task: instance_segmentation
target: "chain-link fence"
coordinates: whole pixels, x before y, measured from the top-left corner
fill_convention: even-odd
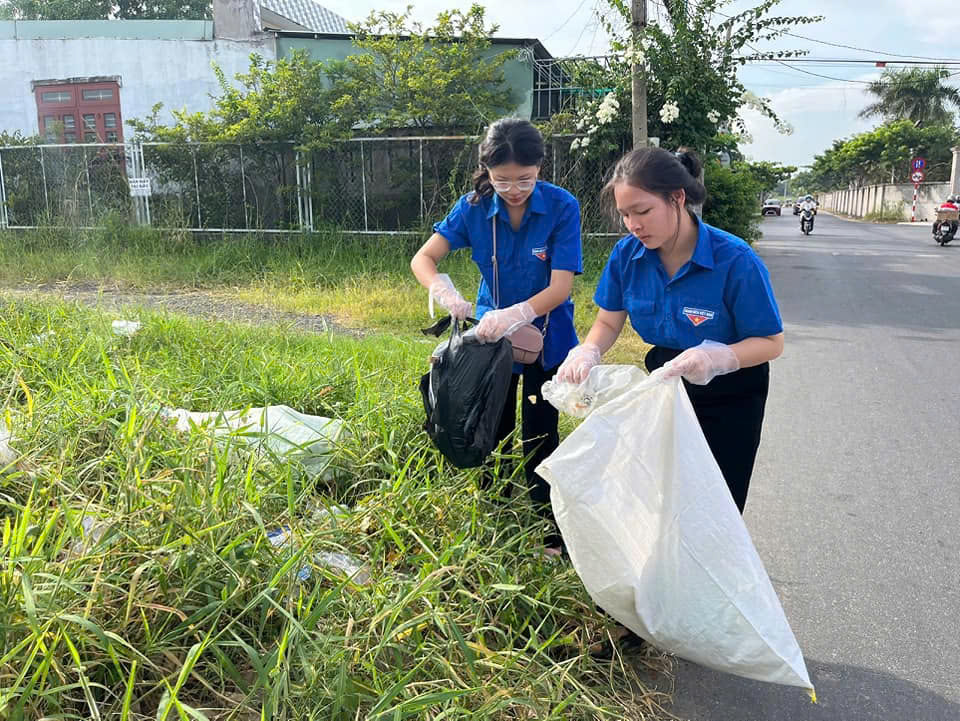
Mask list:
[[[327,150],[298,152],[292,143],[244,145],[220,143],[164,143],[18,146],[0,148],[0,227],[30,228],[45,225],[97,228],[111,216],[141,224],[201,231],[306,231],[333,228],[349,232],[419,232],[444,216],[458,197],[471,188],[471,177],[478,164],[478,137],[378,137],[346,140]],[[569,150],[573,137],[549,138],[540,178],[568,188],[581,202],[586,232],[607,232],[615,229],[597,201],[608,161],[585,158]]]

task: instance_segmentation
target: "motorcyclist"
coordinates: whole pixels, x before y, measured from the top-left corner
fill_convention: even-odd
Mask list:
[[[935,239],[942,244],[944,239],[948,243],[957,234],[958,228],[958,211],[960,211],[960,195],[952,194],[937,208],[937,218],[933,226],[933,231]]]
[[[810,226],[812,231],[814,218],[816,211],[817,204],[812,195],[807,194],[800,203],[801,219],[801,228],[803,221],[803,211],[811,211]]]

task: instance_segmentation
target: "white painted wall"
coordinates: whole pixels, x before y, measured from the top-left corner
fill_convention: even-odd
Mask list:
[[[37,108],[31,84],[32,80],[98,76],[121,76],[121,112],[124,120],[148,116],[154,103],[163,102],[165,110],[160,120],[170,122],[169,109],[184,109],[192,112],[209,110],[212,104],[210,94],[218,95],[219,87],[211,67],[214,60],[229,78],[249,69],[249,54],[256,53],[268,59],[275,59],[275,45],[272,37],[254,41],[102,38],[83,37],[67,39],[42,39],[0,38],[0,130],[19,130],[28,135],[38,134]],[[124,125],[125,137],[131,131]]]
[[[823,209],[857,217],[863,217],[882,208],[899,209],[903,220],[910,220],[913,203],[914,187],[910,184],[870,186],[848,190],[819,194],[818,199]],[[931,222],[935,215],[936,209],[950,193],[951,183],[921,183],[917,202],[916,217],[918,221]]]

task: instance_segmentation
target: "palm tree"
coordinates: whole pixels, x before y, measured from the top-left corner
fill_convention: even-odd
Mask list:
[[[885,120],[908,119],[916,126],[948,124],[952,125],[955,119],[951,106],[960,107],[960,89],[943,83],[952,74],[940,66],[932,69],[914,68],[902,70],[885,70],[880,80],[868,84],[867,91],[878,98],[860,112],[860,117],[882,116]]]

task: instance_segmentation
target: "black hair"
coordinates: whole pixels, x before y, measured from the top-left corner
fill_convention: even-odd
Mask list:
[[[679,190],[684,190],[688,211],[691,206],[702,204],[706,198],[706,190],[699,178],[703,165],[694,151],[682,147],[674,153],[660,148],[648,147],[634,150],[628,153],[617,162],[602,192],[604,199],[612,200],[613,190],[617,184],[624,182],[632,186],[660,196],[669,203],[671,194]]]
[[[543,138],[540,132],[530,121],[515,117],[501,118],[491,124],[479,149],[480,166],[473,176],[474,192],[470,199],[475,204],[480,197],[490,197],[495,193],[490,180],[489,169],[507,163],[514,162],[521,166],[540,166],[545,155],[545,147]]]

